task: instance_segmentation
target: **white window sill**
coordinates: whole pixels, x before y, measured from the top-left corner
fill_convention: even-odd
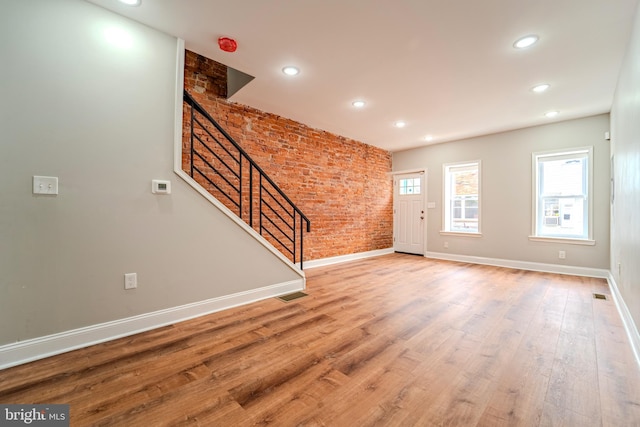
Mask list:
[[[532,241],[546,242],[555,243],[560,243],[580,245],[587,245],[592,246],[596,244],[596,240],[586,239],[575,239],[571,238],[551,237],[529,236],[529,240]]]
[[[440,230],[440,235],[458,236],[467,237],[473,237],[477,238],[482,237],[482,233],[478,232],[466,232],[448,231]]]

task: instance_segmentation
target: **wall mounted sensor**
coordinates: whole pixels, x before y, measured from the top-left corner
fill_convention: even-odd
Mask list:
[[[152,180],[152,193],[155,194],[170,194],[171,192],[171,182],[167,180]]]

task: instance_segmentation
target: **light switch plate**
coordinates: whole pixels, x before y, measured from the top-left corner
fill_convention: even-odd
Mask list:
[[[39,194],[58,195],[58,177],[33,176],[33,194]]]

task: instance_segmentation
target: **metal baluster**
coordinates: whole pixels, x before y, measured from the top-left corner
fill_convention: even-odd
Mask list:
[[[239,217],[244,220],[243,216],[243,181],[243,159],[249,163],[249,184],[248,191],[249,214],[248,224],[254,229],[254,169],[259,173],[259,204],[258,208],[259,220],[259,234],[263,236],[268,235],[293,257],[294,265],[298,257],[300,258],[300,268],[303,268],[303,238],[304,232],[303,221],[307,223],[306,232],[310,232],[310,221],[295,205],[287,196],[264,172],[229,134],[193,99],[185,89],[184,94],[184,100],[190,107],[190,124],[191,128],[190,139],[190,174],[193,179],[196,170],[207,181],[229,199],[239,210]],[[219,156],[195,134],[195,124],[199,124],[206,133],[229,155],[238,163],[239,174]],[[200,154],[196,152],[194,139],[198,138],[207,150],[239,180],[238,188]],[[196,155],[200,157],[209,168],[237,192],[239,199],[237,203],[211,179],[196,167],[195,162]],[[237,160],[226,147],[195,116],[196,111],[224,137],[238,152]],[[297,251],[296,212],[300,218],[300,245],[299,256]],[[281,216],[277,209],[284,209],[288,216],[293,216],[291,225]],[[293,238],[281,228],[282,223],[293,232]],[[263,221],[263,216],[275,228],[272,232]],[[285,204],[291,207],[293,214],[289,214]],[[265,201],[266,193],[271,198],[270,202]],[[270,187],[266,189],[263,179],[267,181]],[[285,236],[282,241],[278,236]],[[270,209],[271,214],[267,216]]]
[[[191,106],[190,111],[190,175],[193,179],[194,175],[194,110],[193,106]]]

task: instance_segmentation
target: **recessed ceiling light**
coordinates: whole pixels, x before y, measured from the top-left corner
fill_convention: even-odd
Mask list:
[[[531,46],[536,43],[539,39],[540,38],[536,35],[529,35],[519,39],[515,42],[513,46],[518,49],[523,49]]]
[[[434,138],[432,137],[434,136],[428,135],[426,137],[425,135],[425,140],[428,142],[433,141]]]
[[[365,102],[361,100],[357,100],[352,102],[352,105],[357,108],[361,108],[364,107],[365,103]]]
[[[394,124],[395,127],[402,128],[406,126],[406,122],[402,121],[396,121]]]
[[[129,6],[138,6],[141,4],[141,0],[118,0],[122,3]]]
[[[546,91],[551,86],[548,84],[541,84],[532,88],[532,91],[537,93],[541,93]]]
[[[287,66],[282,69],[282,70],[286,75],[293,76],[297,75],[300,71],[297,67],[291,66]]]
[[[550,118],[556,117],[559,113],[558,111],[548,111],[550,112],[545,113],[545,117]]]

